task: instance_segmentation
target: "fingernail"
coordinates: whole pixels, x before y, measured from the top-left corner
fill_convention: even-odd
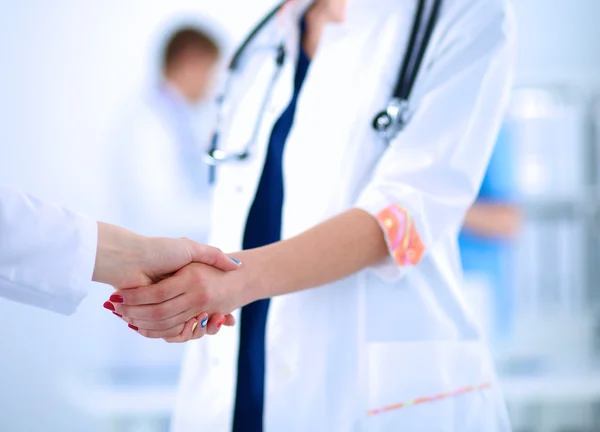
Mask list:
[[[237,260],[238,259],[232,258],[230,256],[230,260],[234,262],[235,264],[240,265],[241,265],[241,261]]]
[[[119,295],[111,295],[109,300],[114,303],[123,303],[124,301],[123,297]]]
[[[208,320],[208,317],[207,317],[202,320],[200,326],[201,324],[201,328],[206,328]]]
[[[113,314],[121,318],[122,318],[122,315],[115,312],[113,312]]]
[[[107,301],[103,305],[104,308],[114,312],[115,310],[115,309],[112,303]]]
[[[195,321],[192,327],[192,333],[194,332],[198,325],[198,323],[199,322]]]
[[[139,329],[139,328],[133,325],[129,324],[128,323],[128,327],[136,331],[140,330]]]
[[[224,323],[225,321],[225,319],[222,319],[217,325],[217,327],[219,330]]]

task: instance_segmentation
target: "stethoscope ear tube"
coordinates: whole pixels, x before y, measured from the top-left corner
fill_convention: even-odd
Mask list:
[[[231,72],[237,69],[241,61],[242,56],[250,44],[258,34],[271,20],[287,2],[286,0],[280,2],[257,24],[240,45],[232,57],[228,67],[228,71]]]
[[[378,113],[373,120],[372,127],[387,142],[392,141],[408,122],[409,99],[437,21],[441,6],[442,0],[433,0],[431,11],[423,29],[422,21],[425,14],[425,5],[427,0],[419,0],[406,53],[402,65],[401,72],[395,86],[392,97],[385,110]],[[214,178],[215,167],[222,162],[235,161],[241,161],[247,159],[250,151],[247,145],[242,152],[234,153],[228,153],[218,149],[219,132],[221,125],[221,113],[225,94],[228,90],[229,79],[236,73],[242,62],[242,57],[252,41],[286,3],[286,1],[282,1],[275,6],[259,23],[249,34],[234,54],[228,68],[228,76],[223,96],[218,101],[219,109],[216,132],[213,136],[210,147],[205,156],[205,161],[211,168],[211,183]],[[281,44],[276,47],[277,51],[275,60],[278,72],[285,61],[285,47]],[[279,72],[274,75],[269,91],[261,108],[260,118],[265,108],[266,100],[272,89]],[[252,138],[256,138],[256,127]]]
[[[398,80],[394,89],[392,97],[386,109],[377,114],[373,121],[373,127],[382,138],[389,142],[402,130],[407,122],[409,100],[424,57],[439,15],[442,0],[435,0],[424,29],[422,23],[425,12],[425,6],[426,0],[419,0],[408,45]]]
[[[218,149],[219,138],[219,132],[222,120],[221,115],[225,96],[228,92],[231,77],[236,73],[242,62],[242,58],[250,44],[261,31],[288,1],[281,1],[259,22],[240,45],[232,57],[227,69],[227,76],[224,90],[217,100],[217,118],[216,131],[212,137],[210,146],[204,157],[204,162],[210,166],[210,176],[209,181],[212,185],[215,175],[215,167],[221,163],[233,160],[242,161],[248,158],[250,152],[247,148],[241,153],[230,154],[224,151]],[[285,48],[282,43],[277,46],[276,64],[278,68],[282,67],[285,61]]]

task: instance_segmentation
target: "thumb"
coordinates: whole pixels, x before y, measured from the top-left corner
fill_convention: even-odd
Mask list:
[[[224,271],[232,271],[236,270],[240,267],[241,262],[233,258],[229,257],[219,249],[214,247],[197,243],[187,239],[186,240],[189,251],[190,250],[192,262],[197,262],[212,266]]]

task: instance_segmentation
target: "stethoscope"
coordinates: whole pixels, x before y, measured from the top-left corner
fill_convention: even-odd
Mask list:
[[[419,0],[406,53],[402,65],[401,71],[391,98],[386,108],[377,114],[372,122],[372,127],[388,143],[398,135],[409,121],[409,99],[421,65],[439,15],[442,0],[432,0],[433,4],[429,9],[429,16],[425,19],[427,0]],[[235,53],[228,67],[224,90],[217,100],[218,105],[216,131],[213,135],[211,144],[204,158],[206,163],[213,166],[226,162],[242,161],[250,157],[252,146],[256,139],[269,101],[278,78],[285,61],[286,53],[283,42],[269,49],[275,49],[275,68],[259,109],[257,120],[254,125],[250,140],[242,150],[237,152],[228,152],[218,148],[220,127],[222,123],[224,107],[231,85],[231,79],[240,71],[244,55],[255,38],[288,1],[283,1],[265,16],[250,33]]]

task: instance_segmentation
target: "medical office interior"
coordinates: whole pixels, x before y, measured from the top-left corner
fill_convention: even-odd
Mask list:
[[[465,275],[465,293],[491,344],[515,432],[600,432],[600,163],[600,3],[596,0],[519,0],[514,2],[519,29],[519,45],[515,83],[508,112],[481,193],[460,237]],[[164,156],[156,166],[143,144],[131,152],[123,127],[134,122],[131,112],[144,112],[146,99],[159,74],[164,41],[178,26],[192,24],[204,29],[215,39],[223,61],[275,2],[267,0],[171,0],[86,1],[0,0],[0,184],[13,186],[109,222],[120,223],[144,233],[190,237],[199,241],[206,240],[210,227],[204,215],[210,206],[208,187],[170,194],[163,186],[188,181],[189,171],[163,167],[173,162]],[[182,346],[141,338],[102,307],[110,288],[92,283],[89,296],[74,316],[66,317],[0,300],[0,432],[73,432],[166,432],[178,380]],[[215,97],[224,62],[215,65],[215,79],[197,105],[187,107],[186,115],[198,128],[194,130],[197,146],[207,146],[214,115],[210,101]],[[476,205],[495,205],[501,211],[494,219],[497,232],[485,233]],[[126,192],[120,181],[124,172],[143,163],[146,169],[136,173],[134,190]],[[201,215],[169,226],[164,220],[176,220],[181,213]],[[160,119],[136,116],[142,130]],[[146,206],[131,205],[127,193],[142,196]],[[168,196],[169,208],[152,210]],[[180,137],[172,136],[174,151]]]

